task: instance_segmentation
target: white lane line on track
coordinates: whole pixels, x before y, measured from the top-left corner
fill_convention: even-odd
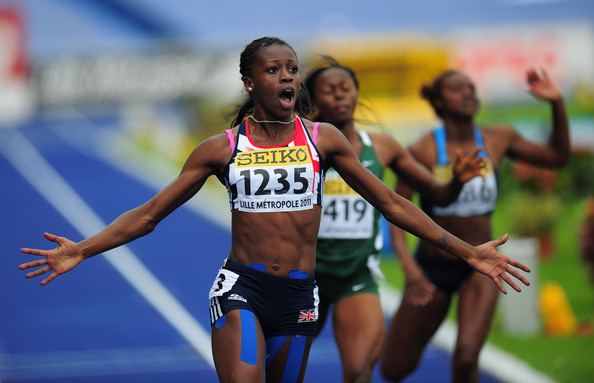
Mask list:
[[[100,128],[80,112],[73,109],[70,114],[70,118],[78,120],[77,129],[73,129],[70,125],[51,128],[62,140],[81,153],[88,153],[89,148],[93,154],[110,165],[142,183],[158,191],[162,189],[178,175],[180,169],[162,160],[141,152],[128,136],[113,129]],[[201,217],[210,221],[219,227],[230,232],[231,228],[231,214],[225,188],[221,185],[212,185],[208,180],[196,197],[192,198],[181,207],[188,208]],[[85,129],[80,129],[81,125]]]
[[[5,136],[7,138],[0,147],[7,159],[22,176],[76,229],[85,237],[91,236],[101,230],[105,225],[97,215],[52,167],[35,148],[22,134],[15,130]],[[214,369],[210,341],[210,335],[144,265],[127,246],[122,246],[105,253],[104,257],[121,275],[130,284],[173,326]]]

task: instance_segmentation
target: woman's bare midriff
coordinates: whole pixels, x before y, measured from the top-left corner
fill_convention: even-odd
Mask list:
[[[479,245],[492,239],[491,224],[491,214],[468,217],[432,217],[436,223],[452,234],[462,239],[472,245]],[[454,262],[463,262],[463,260],[427,242],[421,240],[419,244],[419,250],[428,257],[437,257],[441,259],[448,259]]]
[[[244,264],[260,263],[265,265],[267,273],[279,276],[286,277],[290,270],[297,269],[313,275],[315,268],[315,249],[319,226],[321,208],[316,205],[313,209],[301,211],[276,213],[250,213],[237,211],[233,211],[232,238],[233,245],[230,251],[229,258]]]

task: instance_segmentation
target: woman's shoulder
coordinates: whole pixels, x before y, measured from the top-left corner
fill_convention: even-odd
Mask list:
[[[310,132],[313,128],[314,124],[318,124],[319,129],[337,129],[331,124],[326,122],[316,121],[312,121],[306,118],[301,117],[301,120],[306,127]]]
[[[402,150],[402,146],[398,140],[389,132],[375,131],[364,131],[369,137],[376,148],[378,148],[393,151],[398,151]]]
[[[434,133],[433,135],[434,130],[433,129],[428,131],[423,132],[414,140],[408,145],[409,148],[418,147],[422,147],[434,143]]]
[[[232,153],[230,138],[226,132],[222,132],[210,136],[205,139],[196,146],[190,155],[190,159],[199,159],[204,162],[219,164],[226,164]]]
[[[237,132],[237,127],[227,129],[223,132],[217,133],[210,136],[205,139],[200,145],[205,144],[211,145],[215,146],[228,145],[230,139],[231,139],[230,135],[236,136]]]
[[[316,121],[312,121],[302,118],[303,123],[310,134],[312,134],[314,129],[314,124],[317,124],[318,133],[318,137],[326,137],[324,136],[332,137],[337,134],[342,134],[335,126],[331,124],[326,122]]]
[[[418,161],[422,158],[433,158],[435,151],[435,142],[433,134],[433,130],[423,132],[418,138],[417,138],[411,142],[405,147]]]
[[[396,139],[391,133],[383,131],[369,131],[362,129],[364,130],[358,130],[359,132],[363,132],[367,134],[372,140],[396,140]]]

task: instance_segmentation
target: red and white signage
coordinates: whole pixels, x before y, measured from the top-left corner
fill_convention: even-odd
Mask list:
[[[566,92],[574,91],[579,86],[594,86],[594,37],[590,26],[581,24],[539,24],[507,27],[460,29],[449,36],[454,60],[453,65],[466,73],[476,82],[480,94],[490,101],[514,101],[527,97],[525,75],[526,69],[530,67],[544,67]]]
[[[0,126],[23,119],[29,114],[32,104],[31,95],[28,88],[28,71],[25,47],[25,30],[22,16],[18,10],[13,8],[0,8],[0,121]]]

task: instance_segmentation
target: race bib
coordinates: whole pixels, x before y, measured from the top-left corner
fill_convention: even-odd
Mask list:
[[[491,162],[487,160],[487,165],[482,171],[482,177],[476,177],[465,183],[456,201],[445,207],[433,206],[433,214],[437,216],[454,216],[465,217],[484,214],[494,211],[498,194],[497,186],[497,182]],[[444,170],[440,170],[441,182],[446,179]],[[437,176],[435,168],[433,177]]]
[[[311,164],[312,162],[307,146],[294,146],[290,147],[275,148],[243,152],[237,155],[234,162],[235,178],[239,196],[235,202],[235,208],[241,211],[256,212],[279,211],[292,211],[313,209],[314,201],[313,185],[315,181],[315,175]]]
[[[364,199],[353,190],[338,175],[328,174],[324,186],[323,205],[319,234],[319,238],[354,239],[367,239],[373,237],[374,220],[373,207]]]

